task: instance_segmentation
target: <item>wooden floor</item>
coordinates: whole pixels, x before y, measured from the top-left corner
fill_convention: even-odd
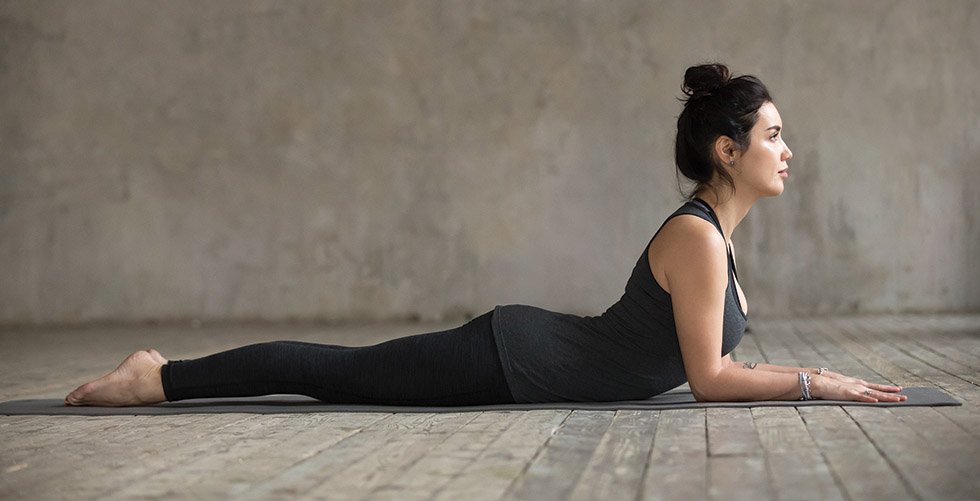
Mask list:
[[[886,317],[750,322],[750,331],[735,353],[735,359],[804,366],[826,366],[870,380],[941,388],[964,403],[961,407],[880,408],[824,407],[642,411],[552,411],[427,414],[335,413],[279,415],[232,414],[134,417],[0,416],[0,499],[176,498],[483,499],[818,499],[978,499],[980,485],[980,315]],[[251,325],[195,328],[177,326],[50,329],[8,329],[0,332],[0,399],[61,397],[80,383],[109,371],[132,350],[156,347],[168,358],[188,358],[260,340],[290,339],[347,344],[367,344],[400,335],[446,327],[409,325],[355,326]]]

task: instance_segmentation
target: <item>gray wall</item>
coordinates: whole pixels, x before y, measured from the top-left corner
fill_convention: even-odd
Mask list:
[[[661,222],[680,202],[672,161],[672,141],[683,70],[692,63],[718,59],[767,82],[785,121],[785,139],[795,153],[785,195],[759,202],[734,236],[751,316],[980,310],[980,12],[976,1],[542,2],[511,1],[193,2],[4,1],[0,10],[0,324],[197,319],[437,319],[480,313],[499,303],[527,303],[575,313],[597,314],[617,299],[636,259]]]

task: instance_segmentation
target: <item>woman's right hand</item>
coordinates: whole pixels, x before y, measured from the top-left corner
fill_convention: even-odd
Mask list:
[[[837,374],[832,376],[818,375],[814,373],[811,377],[811,393],[814,399],[856,401],[875,403],[880,401],[895,402],[907,400],[907,396],[898,394],[903,388],[896,386],[868,383],[862,380]]]

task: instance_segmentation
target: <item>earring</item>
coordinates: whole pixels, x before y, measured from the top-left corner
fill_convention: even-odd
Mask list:
[[[734,166],[735,165],[735,161],[733,157],[730,161],[730,166]]]

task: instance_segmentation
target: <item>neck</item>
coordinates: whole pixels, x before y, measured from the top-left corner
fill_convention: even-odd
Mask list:
[[[730,242],[732,234],[734,230],[746,215],[756,199],[744,195],[740,196],[738,192],[734,194],[726,190],[725,194],[720,194],[716,189],[706,188],[698,192],[694,195],[708,203],[714,211],[719,220],[725,239]]]

